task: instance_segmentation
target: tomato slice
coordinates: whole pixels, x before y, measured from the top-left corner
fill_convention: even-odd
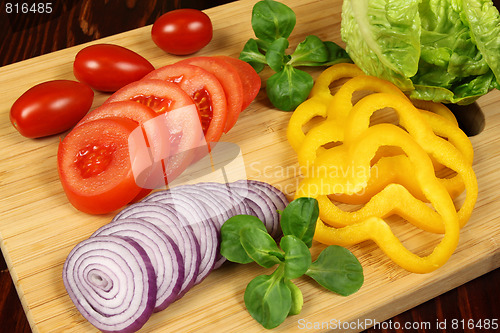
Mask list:
[[[194,103],[192,98],[176,84],[162,80],[155,80],[143,79],[129,84],[115,92],[105,101],[105,104],[120,101],[129,100],[141,103],[149,107],[158,113],[161,113],[187,106]]]
[[[104,104],[88,113],[77,125],[78,126],[84,123],[98,119],[117,117],[129,119],[137,123],[137,125],[142,127],[142,138],[144,138],[145,146],[150,148],[150,157],[154,161],[159,161],[169,155],[169,148],[170,146],[168,138],[164,138],[158,127],[154,126],[145,126],[143,125],[155,118],[158,114],[149,107],[143,104],[127,100]],[[151,188],[145,187],[132,202],[138,201],[151,192]],[[150,170],[153,175],[158,172],[163,172],[163,169],[155,171]],[[158,168],[162,168],[159,164]]]
[[[259,75],[251,65],[244,61],[239,59],[228,56],[222,55],[221,55],[215,57],[220,58],[232,65],[237,71],[240,77],[242,83],[243,89],[243,100],[241,112],[242,111],[247,108],[251,102],[255,99],[260,90],[261,86],[261,79]]]
[[[207,151],[205,138],[200,123],[198,111],[195,105],[192,105],[163,114],[164,118],[159,117],[155,118],[162,122],[164,131],[169,134],[170,142],[170,153],[168,158],[164,160],[165,166],[165,184],[167,185],[179,176],[191,163],[195,161],[196,156],[201,151]]]
[[[161,155],[154,155],[154,162],[163,164],[164,170],[163,174],[164,178],[162,184],[170,182],[180,174],[191,163],[194,154],[193,150],[203,144],[198,135],[201,131],[199,114],[192,97],[176,83],[165,80],[146,78],[130,84],[119,90],[108,98],[105,104],[126,100],[138,102],[147,106],[155,111],[158,116],[162,114],[164,118],[158,118],[143,125],[149,137],[154,132],[153,139],[148,140],[153,148],[160,142],[160,148],[164,147],[162,143],[168,142],[170,150],[167,155],[163,149],[159,149]],[[160,185],[157,179],[152,178],[149,188],[155,188]],[[159,173],[153,171],[154,176]],[[187,112],[183,116],[181,112]],[[157,167],[156,163],[153,169]]]
[[[90,121],[74,128],[60,143],[58,151],[58,171],[63,188],[69,200],[74,207],[81,211],[92,214],[103,214],[111,212],[124,206],[137,196],[141,189],[136,183],[131,168],[128,143],[130,134],[137,128],[137,124],[132,120],[121,118],[107,118]]]
[[[198,66],[212,73],[220,82],[224,90],[227,100],[227,117],[224,132],[227,133],[235,124],[241,111],[243,103],[243,86],[239,74],[235,68],[227,62],[220,58],[204,56],[192,57],[179,61],[180,64],[188,64]]]
[[[151,147],[151,153],[154,160],[159,160],[169,155],[169,142],[165,138],[158,127],[154,126],[144,126],[145,123],[159,115],[149,107],[140,103],[129,101],[120,101],[118,102],[106,103],[88,113],[77,125],[78,126],[82,124],[93,120],[105,118],[116,117],[125,118],[134,121],[137,125],[142,127],[147,147]]]
[[[227,102],[225,93],[221,84],[214,75],[200,67],[186,64],[175,63],[157,69],[147,75],[144,79],[159,79],[178,84],[195,102],[201,117],[201,125],[207,143],[219,141],[225,127],[227,114]]]

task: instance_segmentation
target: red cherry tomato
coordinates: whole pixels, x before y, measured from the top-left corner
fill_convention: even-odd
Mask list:
[[[68,80],[55,80],[45,82],[37,85],[29,89],[16,100],[12,106],[10,112],[10,120],[14,127],[24,136],[30,138],[37,138],[61,133],[71,128],[78,123],[89,110],[93,102],[94,93],[91,88],[86,85],[79,82]]]
[[[74,207],[81,211],[92,214],[105,214],[121,208],[135,198],[142,189],[136,183],[131,168],[128,141],[131,134],[138,124],[127,118],[106,118],[86,122],[74,128],[60,143],[58,151],[58,171],[63,188],[69,200]]]
[[[109,44],[96,44],[84,48],[77,53],[73,66],[74,75],[79,81],[87,84],[97,90],[107,92],[113,92],[130,83],[139,80],[155,68],[148,60],[136,53],[126,48],[117,45]]]
[[[167,52],[176,55],[185,55],[195,53],[207,45],[211,41],[213,34],[213,27],[210,18],[204,12],[194,9],[178,9],[166,13],[159,17],[155,22],[152,27],[151,35],[154,42],[158,47]]]

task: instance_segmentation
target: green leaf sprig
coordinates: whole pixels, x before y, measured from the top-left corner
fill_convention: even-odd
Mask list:
[[[306,275],[312,278],[325,288],[341,295],[347,296],[359,290],[364,280],[363,269],[356,257],[348,250],[342,247],[333,245],[325,248],[313,263],[310,250],[319,213],[318,203],[316,199],[303,197],[293,201],[281,212],[281,218],[280,222],[283,233],[278,245],[274,239],[269,235],[262,221],[252,215],[236,215],[227,220],[221,228],[221,254],[230,261],[243,264],[254,262],[265,268],[277,267],[271,275],[259,275],[248,284],[244,294],[244,302],[251,316],[267,329],[275,328],[283,322],[288,316],[299,314],[303,305],[303,296],[301,291],[291,280]]]
[[[314,84],[312,76],[306,72],[295,68],[301,66],[329,66],[342,62],[352,62],[346,51],[332,41],[323,41],[315,35],[309,35],[303,42],[299,43],[292,54],[285,53],[289,46],[288,38],[294,29],[296,22],[296,16],[292,9],[282,3],[271,0],[264,0],[256,3],[253,8],[251,23],[256,39],[249,39],[240,54],[239,58],[249,63],[257,72],[261,72],[268,65],[275,73],[266,82],[266,92],[272,104],[277,108],[284,111],[293,111],[301,103],[306,100]]]

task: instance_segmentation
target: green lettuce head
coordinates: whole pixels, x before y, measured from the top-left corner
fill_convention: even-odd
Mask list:
[[[346,50],[353,61],[368,74],[390,81],[413,98],[447,103],[468,104],[495,88],[500,89],[500,14],[491,1],[478,0],[343,0],[341,34],[346,46]]]

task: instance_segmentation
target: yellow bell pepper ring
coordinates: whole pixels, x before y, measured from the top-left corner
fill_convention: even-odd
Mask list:
[[[425,117],[406,99],[395,96],[382,93],[377,93],[368,96],[359,101],[353,108],[348,117],[345,129],[345,142],[355,140],[357,136],[362,135],[370,125],[370,117],[375,111],[388,107],[393,108],[399,115],[400,123],[434,160],[441,164],[446,166],[457,173],[452,179],[444,180],[450,182],[449,187],[457,189],[461,188],[463,182],[467,196],[462,206],[459,211],[460,225],[463,227],[470,217],[477,198],[477,181],[472,166],[472,153],[465,157],[451,142],[436,135],[429,124],[425,121]],[[458,135],[452,139],[458,140],[458,144],[465,142],[465,133],[462,138]],[[432,117],[435,121],[438,117]]]
[[[444,118],[450,121],[457,127],[459,126],[455,116],[452,111],[443,104],[431,101],[427,101],[421,100],[411,99],[413,105],[421,110],[428,111],[435,114],[439,115]]]
[[[295,198],[305,196],[317,198],[320,210],[315,236],[316,240],[326,244],[351,245],[367,240],[372,240],[396,263],[407,270],[418,273],[430,272],[443,265],[455,250],[458,240],[460,229],[469,219],[477,199],[477,181],[472,167],[473,149],[470,140],[459,128],[452,112],[441,103],[412,101],[391,83],[359,73],[348,80],[332,95],[331,83],[341,77],[347,77],[356,66],[349,64],[343,67],[333,66],[324,72],[311,92],[310,99],[302,104],[292,116],[287,131],[288,138],[297,155],[304,178],[299,185]],[[383,219],[393,215],[397,215],[424,231],[445,234],[430,255],[421,257],[405,248]],[[399,124],[377,123],[374,112],[391,108],[398,117]],[[458,212],[453,201],[466,190],[465,200],[460,197]],[[364,206],[345,210],[344,203]]]
[[[368,76],[354,70],[352,64],[339,64],[329,68],[322,73],[315,85],[316,89],[311,92],[311,103],[304,102],[294,113],[291,118],[288,127],[287,135],[290,143],[294,149],[299,155],[299,165],[305,166],[311,163],[320,148],[328,143],[343,141],[343,121],[349,113],[353,106],[352,98],[356,92],[367,91],[385,92],[405,96],[396,86],[391,83],[372,76]],[[344,83],[334,95],[330,95],[330,85],[334,80],[340,77],[346,77],[353,74],[353,78]],[[304,125],[315,116],[320,116],[327,119],[320,124],[304,134],[303,129]],[[318,105],[319,100],[328,104],[326,118],[325,116],[325,105]],[[305,146],[303,149],[300,148],[301,144]],[[319,96],[323,97],[316,99]]]
[[[300,149],[305,137],[304,128],[313,118],[317,117],[326,118],[327,109],[326,105],[323,101],[314,98],[310,98],[305,101],[299,105],[293,113],[290,119],[287,129],[287,139],[292,147],[296,152]]]
[[[393,84],[389,82],[372,76],[364,75],[360,75],[351,79],[344,83],[333,97],[330,102],[327,109],[327,115],[330,120],[344,121],[350,112],[357,99],[364,97],[364,94],[373,93],[381,93],[392,94],[402,98],[407,98],[406,95]]]
[[[331,92],[331,85],[336,81],[346,78],[353,78],[359,75],[364,75],[364,73],[359,67],[354,64],[348,63],[339,63],[328,68],[321,73],[316,80],[310,93],[310,98],[315,98],[328,104],[333,96]]]
[[[350,133],[363,132],[369,125],[370,117],[376,110],[391,107],[399,114],[402,123],[409,128],[410,133],[418,138],[418,142],[427,149],[434,160],[439,158],[443,161],[457,161],[451,169],[458,173],[453,177],[441,179],[452,198],[454,198],[464,191],[464,177],[468,178],[466,199],[459,212],[461,226],[465,225],[469,218],[477,199],[477,184],[474,177],[466,176],[474,173],[471,167],[473,155],[472,145],[463,132],[453,126],[450,122],[438,115],[422,111],[420,112],[404,97],[377,93],[364,98],[354,106],[345,124],[346,130]],[[330,177],[333,183],[332,173],[338,178],[343,175],[328,167],[331,163],[327,161],[323,162],[322,156],[318,157],[316,151],[320,147],[327,141],[333,141],[342,142],[344,129],[337,123],[329,120],[309,131],[298,154],[299,163],[306,177],[311,173],[318,177]],[[381,182],[372,177],[363,188],[351,186],[351,193],[341,195],[345,202],[362,201],[366,202],[367,197],[385,186],[391,181],[396,181],[395,176],[387,177],[388,169],[394,167],[386,163],[380,163],[376,170],[385,177],[378,178]],[[397,168],[399,176],[396,182],[405,184],[413,195],[424,200],[413,179],[410,166],[406,163],[405,168]],[[324,219],[331,221],[341,215],[340,210],[335,217],[324,216]],[[339,154],[331,155],[330,160],[338,160],[343,158]],[[459,171],[461,164],[469,165],[468,169]],[[458,150],[450,144],[453,143],[462,149],[462,157]],[[431,153],[435,147],[441,147],[438,153]],[[446,157],[442,157],[441,151],[449,150]],[[449,142],[436,135],[437,134],[448,138]],[[339,150],[339,147],[335,147],[331,150]],[[350,166],[345,166],[343,170],[347,170]],[[367,194],[360,196],[356,195],[360,193]],[[327,122],[331,128],[326,127]],[[434,125],[436,133],[431,125]],[[353,140],[348,138],[344,140]]]
[[[388,163],[392,159],[388,157],[380,159],[375,166],[370,166],[371,155],[364,156],[362,149],[370,147],[374,142],[364,142],[365,146],[353,153],[352,148],[357,145],[346,143],[341,146],[336,147],[319,157],[314,169],[310,170],[307,179],[308,192],[315,192],[319,202],[320,216],[325,222],[335,226],[342,226],[350,224],[370,216],[386,217],[392,214],[398,214],[420,228],[430,232],[440,233],[444,232],[443,225],[433,211],[422,201],[428,201],[427,195],[423,192],[416,176],[415,164],[409,160],[405,163],[406,169],[395,169],[393,178],[399,176],[407,181],[402,183],[408,186],[411,192],[418,193],[425,200],[419,201],[405,188],[406,193],[401,192],[399,187],[383,184],[384,189],[370,198],[367,204],[362,208],[352,212],[344,211],[331,202],[327,195],[331,197],[349,195],[353,198],[366,189],[370,190],[370,182],[378,171],[376,167],[379,163]],[[464,202],[458,213],[461,228],[468,221],[477,197],[477,182],[471,167],[457,161],[452,163],[454,168],[458,170],[465,182],[468,193]],[[389,124],[381,124],[368,128],[372,131],[379,131],[379,135],[394,135],[393,141],[403,143],[409,140],[413,140],[408,133],[392,125],[407,135],[403,135],[398,131],[394,132]],[[409,158],[405,155],[398,155],[391,158],[397,161],[402,161]],[[447,191],[444,180],[436,178]],[[366,158],[362,164],[355,161],[360,158]],[[388,129],[387,133],[382,132],[381,128]],[[369,177],[368,182],[365,177]]]
[[[391,183],[373,196],[363,207],[353,211],[344,211],[332,202],[329,197],[325,195],[321,195],[317,197],[320,210],[320,219],[327,224],[334,227],[342,227],[353,224],[374,216],[384,218],[395,215],[399,216],[412,224],[418,228],[433,233],[444,233],[442,218],[436,212],[423,201],[417,199],[403,186],[399,184]],[[308,186],[312,185],[309,182]]]
[[[399,240],[393,233],[388,224],[383,220],[377,217],[370,217],[364,221],[341,228],[335,228],[327,226],[319,218],[316,225],[315,240],[327,245],[338,245],[346,247],[370,240],[374,241],[379,247],[390,259],[401,267],[413,273],[429,273],[444,265],[453,253],[456,248],[458,241],[458,228],[453,227],[454,223],[451,218],[446,221],[448,228],[446,234],[430,255],[421,257],[409,251]]]
[[[350,195],[342,194],[331,194],[330,198],[335,201],[348,204],[365,204],[374,196],[391,183],[403,185],[416,199],[426,202],[426,199],[413,176],[413,167],[405,155],[397,155],[395,156],[386,156],[380,159],[371,167],[372,171],[366,187],[359,192]],[[453,199],[459,196],[463,191],[465,187],[460,177],[452,179],[440,179],[447,191]]]
[[[433,166],[429,156],[407,132],[391,124],[379,124],[369,128],[357,136],[356,140],[346,142],[347,147],[344,151],[349,157],[337,162],[344,163],[348,160],[353,161],[353,165],[360,166],[370,169],[370,161],[375,155],[378,148],[382,146],[400,146],[415,168],[415,176],[424,194],[436,211],[441,217],[444,230],[444,236],[429,256],[421,257],[406,249],[394,235],[388,225],[379,217],[373,216],[361,221],[339,228],[327,227],[319,218],[314,238],[319,241],[326,244],[335,244],[344,246],[353,245],[363,241],[371,239],[396,263],[407,270],[417,273],[426,273],[434,270],[443,265],[454,251],[458,243],[459,233],[458,217],[453,202],[443,186],[435,176]],[[332,193],[332,184],[329,178],[322,178],[321,182],[313,178],[306,178],[301,183],[296,194],[296,198],[303,196],[316,197]],[[347,186],[347,181],[352,181],[354,185],[366,182],[369,176],[369,172],[362,172],[357,175],[345,177],[342,185]],[[344,192],[340,187],[337,192]],[[342,168],[346,165],[337,165]]]
[[[348,63],[339,63],[328,68],[322,72],[316,80],[310,93],[310,98],[299,105],[292,115],[289,122],[287,130],[287,138],[294,151],[298,150],[305,137],[304,128],[309,121],[316,117],[326,118],[326,110],[333,97],[330,86],[334,82],[344,78],[349,78],[364,74],[356,65]]]
[[[375,162],[373,168],[377,171],[372,173],[368,186],[358,193],[351,195],[333,195],[337,201],[352,204],[360,204],[365,203],[375,194],[392,182],[403,184],[418,200],[425,200],[415,183],[411,172],[401,172],[401,170],[410,170],[412,167],[403,156],[395,157],[402,152],[392,147],[382,147],[377,152],[378,156],[374,158]],[[326,150],[323,146],[327,143],[337,142],[342,144],[343,138],[343,127],[337,122],[327,121],[309,131],[298,154],[299,164],[306,175],[307,168],[313,165],[315,158]],[[473,157],[473,150],[471,142],[465,134],[451,122],[437,114],[420,110],[420,113],[431,127],[433,132],[440,137],[446,139],[456,147],[463,155],[468,165],[472,165]],[[465,188],[462,179],[458,174],[453,177],[441,179],[451,197],[455,198],[463,192]],[[434,161],[436,171],[446,167]],[[392,158],[380,159],[388,156]],[[331,127],[327,129],[326,123]]]

